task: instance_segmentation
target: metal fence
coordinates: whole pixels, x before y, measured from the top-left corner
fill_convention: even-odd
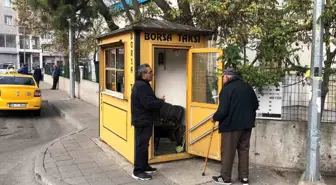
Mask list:
[[[94,65],[94,67],[87,63],[84,63],[83,68],[83,79],[94,82],[99,83],[99,63],[96,62]]]
[[[309,102],[311,97],[310,93],[312,87],[304,81],[304,77],[300,76],[293,75],[289,75],[282,78],[282,83],[280,87],[282,92],[281,105],[281,118],[279,119],[286,120],[309,121],[308,120]],[[322,122],[336,122],[336,76],[331,76],[330,81],[328,85],[329,91],[326,97],[324,107],[323,109]],[[260,102],[261,106],[264,106],[261,104],[265,104],[265,102]],[[277,106],[276,104],[272,106]]]

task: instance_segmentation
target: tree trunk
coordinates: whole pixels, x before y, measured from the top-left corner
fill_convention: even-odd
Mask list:
[[[135,12],[135,18],[138,19],[139,19],[141,15],[140,8],[139,4],[137,0],[132,0],[133,9]]]
[[[96,0],[98,7],[99,13],[103,16],[107,23],[110,30],[111,31],[119,29],[119,28],[114,22],[112,15],[103,0]]]
[[[185,0],[178,0],[178,4],[179,8],[182,12],[182,14],[181,14],[179,19],[181,20],[181,23],[186,24],[191,26],[195,26],[194,25],[192,18],[190,7],[190,5],[189,1]]]

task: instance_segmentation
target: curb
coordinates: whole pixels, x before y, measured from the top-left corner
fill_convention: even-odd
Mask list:
[[[68,184],[54,177],[47,172],[46,171],[44,167],[44,159],[47,149],[55,143],[59,141],[63,138],[76,134],[83,131],[83,130],[87,129],[87,127],[83,127],[80,122],[72,118],[68,115],[62,110],[54,104],[49,102],[48,103],[52,108],[54,110],[58,113],[69,122],[74,125],[77,129],[77,130],[73,132],[60,137],[50,142],[42,149],[41,150],[35,160],[34,172],[35,176],[35,180],[41,184],[46,185],[68,185]]]

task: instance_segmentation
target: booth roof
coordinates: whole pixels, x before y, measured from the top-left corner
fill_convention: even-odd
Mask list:
[[[200,29],[192,26],[180,24],[164,20],[151,19],[147,19],[140,22],[130,25],[126,26],[126,27],[98,36],[97,39],[100,39],[118,34],[132,30],[147,31],[163,31],[167,32],[184,33],[196,33],[206,35],[210,35],[214,32],[213,31],[204,29]]]

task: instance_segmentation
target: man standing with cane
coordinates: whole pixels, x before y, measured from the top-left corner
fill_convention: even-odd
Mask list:
[[[219,96],[219,106],[212,119],[213,122],[218,121],[219,123],[219,133],[221,133],[221,176],[213,176],[213,181],[218,184],[231,185],[232,168],[236,151],[238,151],[238,177],[243,185],[248,185],[249,183],[248,177],[249,173],[249,153],[251,132],[253,127],[255,127],[256,110],[258,109],[259,103],[256,95],[252,87],[241,79],[241,75],[232,68],[229,68],[224,70],[222,77],[223,79],[223,87]]]
[[[153,126],[154,122],[159,121],[159,112],[165,101],[165,97],[159,99],[155,96],[154,92],[151,87],[149,82],[153,80],[153,72],[148,64],[143,64],[138,67],[135,84],[133,86],[131,96],[131,106],[132,124],[135,128],[135,133],[136,143],[134,168],[132,176],[134,179],[141,180],[149,180],[153,178],[147,173],[154,173],[157,169],[151,167],[148,163],[148,150],[150,137],[152,136]]]

